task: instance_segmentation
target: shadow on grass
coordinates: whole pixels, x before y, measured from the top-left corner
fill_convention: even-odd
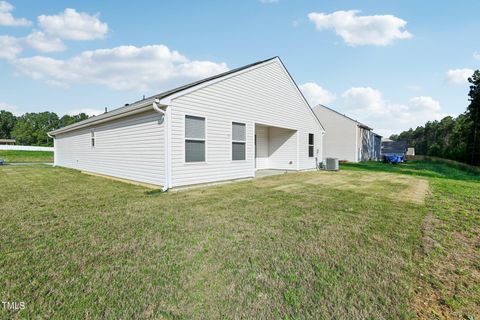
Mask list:
[[[162,194],[163,193],[165,193],[161,190],[163,189],[155,189],[153,190],[145,191],[145,194],[149,196],[158,196]]]
[[[429,161],[411,161],[401,164],[390,164],[379,162],[353,163],[341,164],[341,169],[348,170],[363,170],[394,173],[431,178],[450,179],[455,180],[480,181],[480,174],[478,173],[451,166],[447,164]]]

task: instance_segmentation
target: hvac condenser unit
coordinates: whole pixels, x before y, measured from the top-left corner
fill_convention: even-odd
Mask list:
[[[338,158],[326,158],[326,168],[324,169],[331,171],[338,171],[339,169],[339,162]]]

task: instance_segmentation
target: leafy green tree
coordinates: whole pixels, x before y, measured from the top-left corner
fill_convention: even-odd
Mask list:
[[[13,129],[16,122],[16,118],[11,112],[3,110],[0,110],[0,138],[6,139],[10,139],[11,137],[11,132]]]
[[[59,119],[56,113],[50,112],[41,112],[39,113],[27,113],[18,118],[16,123],[12,131],[12,136],[17,140],[17,144],[28,145],[49,146],[53,146],[53,139],[46,134],[59,126]]]
[[[452,139],[450,153],[445,157],[447,158],[456,160],[464,162],[469,162],[470,160],[467,153],[467,143],[468,139],[467,139],[470,126],[470,122],[465,114],[460,114],[455,120],[454,126],[452,130]]]
[[[59,125],[60,127],[64,127],[80,121],[82,121],[89,118],[85,113],[81,113],[77,115],[65,115],[60,118]]]
[[[434,143],[429,146],[428,153],[426,153],[430,156],[442,157],[442,150],[439,144],[438,143]]]
[[[439,121],[429,121],[424,126],[420,126],[415,129],[410,129],[399,134],[390,136],[392,140],[407,140],[410,146],[415,147],[416,154],[431,155],[455,160],[473,164],[480,165],[480,72],[478,69],[469,80],[471,84],[469,94],[469,98],[470,104],[465,113],[461,114],[455,118],[448,116]]]
[[[478,165],[480,164],[480,70],[476,70],[472,76],[468,80],[471,85],[470,86],[469,97],[470,105],[468,106],[466,114],[470,121],[472,126],[471,131],[471,140],[469,145],[469,149],[471,153],[471,163]]]

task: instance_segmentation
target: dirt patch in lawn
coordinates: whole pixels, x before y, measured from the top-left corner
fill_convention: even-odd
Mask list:
[[[427,180],[420,179],[412,177],[385,173],[372,173],[344,171],[345,172],[322,172],[317,176],[304,182],[308,184],[319,185],[340,190],[353,190],[368,193],[373,195],[381,193],[385,197],[385,190],[378,190],[379,185],[385,188],[385,182],[390,183],[391,185],[386,195],[393,199],[423,205],[429,189],[429,184]]]
[[[424,218],[422,224],[422,245],[419,259],[423,263],[418,275],[418,285],[415,289],[415,294],[412,307],[415,311],[419,319],[477,319],[480,314],[480,306],[478,297],[480,278],[480,266],[474,261],[480,261],[478,248],[480,243],[480,237],[478,232],[473,232],[467,236],[461,232],[451,230],[447,221],[442,220],[435,216],[435,212],[430,212]],[[473,300],[477,303],[469,303]]]
[[[415,290],[415,295],[412,307],[415,311],[419,319],[478,319],[477,316],[480,315],[480,306],[478,304],[467,304],[465,297],[475,300],[475,292],[478,292],[478,284],[480,280],[480,272],[477,266],[473,265],[468,261],[476,261],[477,257],[473,257],[471,252],[476,252],[473,248],[479,239],[465,239],[460,242],[458,238],[453,241],[458,249],[458,251],[445,255],[442,264],[430,265],[431,261],[429,257],[437,255],[448,250],[429,235],[429,230],[422,236],[422,245],[425,257],[426,270],[418,275],[419,279],[418,281],[419,285]],[[434,228],[440,228],[443,224],[437,221],[433,223],[432,233]],[[424,225],[431,219],[427,216]]]
[[[419,204],[425,204],[425,199],[428,193],[429,189],[429,185],[428,181],[420,179],[410,179],[413,181],[408,181],[408,186],[399,195],[400,197],[405,199],[408,201]]]
[[[422,249],[424,254],[427,254],[433,250],[437,248],[441,248],[441,244],[436,240],[431,237],[434,233],[434,229],[442,222],[432,214],[428,213],[425,217],[422,224]]]

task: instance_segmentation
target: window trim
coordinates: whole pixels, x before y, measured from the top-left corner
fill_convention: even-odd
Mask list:
[[[247,159],[246,154],[247,156],[247,124],[243,122],[233,121],[231,123],[231,141],[230,145],[231,149],[231,161],[237,162],[240,161],[246,161]],[[245,129],[245,136],[244,140],[234,140],[233,137],[233,128],[234,124],[244,125]],[[244,144],[245,148],[244,149],[244,159],[233,159],[233,144],[235,143],[240,144]]]
[[[308,133],[308,156],[309,158],[313,158],[315,155],[315,135],[312,133]],[[312,137],[313,143],[314,144],[310,144],[310,136]],[[310,149],[312,146],[312,155],[310,155]]]
[[[184,122],[183,139],[184,143],[183,144],[184,155],[183,160],[185,165],[191,165],[202,164],[207,163],[207,142],[208,124],[207,118],[205,115],[193,114],[191,113],[187,114],[185,113],[183,117]],[[186,119],[187,117],[192,117],[205,119],[204,120],[205,125],[204,130],[204,138],[188,138],[186,135]],[[186,156],[187,156],[186,147],[186,142],[188,141],[199,141],[204,142],[204,160],[202,161],[187,161]]]

